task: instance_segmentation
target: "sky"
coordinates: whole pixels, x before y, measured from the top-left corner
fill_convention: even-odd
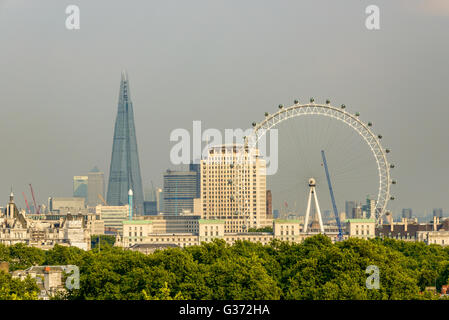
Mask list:
[[[391,192],[396,199],[388,204],[391,211],[398,212],[403,208],[412,208],[417,215],[428,214],[434,207],[449,211],[448,121],[449,117],[449,40],[449,6],[447,0],[348,0],[343,2],[330,0],[244,0],[189,0],[140,1],[84,0],[0,0],[0,185],[0,206],[5,205],[12,185],[19,203],[23,205],[21,193],[25,191],[30,201],[28,184],[32,183],[39,202],[44,204],[48,197],[71,196],[73,175],[84,175],[96,165],[108,176],[121,72],[127,70],[130,82],[144,186],[162,184],[162,172],[171,167],[169,155],[172,144],[169,140],[171,131],[177,128],[191,129],[193,120],[201,120],[203,129],[249,128],[252,122],[262,120],[264,111],[274,111],[279,103],[290,105],[294,99],[307,100],[310,96],[323,103],[328,97],[335,105],[346,104],[347,108],[360,113],[363,120],[373,122],[375,132],[383,135],[382,144],[392,150],[388,160],[396,165],[391,175],[398,181]],[[65,26],[67,5],[77,5],[80,9],[80,30],[68,30]],[[380,8],[380,30],[367,30],[365,7],[373,4]]]

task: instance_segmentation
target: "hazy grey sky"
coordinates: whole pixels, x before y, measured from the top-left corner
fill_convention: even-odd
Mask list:
[[[192,120],[203,120],[203,128],[248,128],[252,121],[262,120],[264,111],[274,111],[279,103],[288,105],[296,98],[315,97],[318,102],[330,98],[335,105],[345,103],[352,111],[360,111],[362,119],[374,122],[375,131],[382,134],[384,146],[392,149],[389,159],[398,166],[392,173],[399,183],[392,189],[396,199],[389,207],[395,211],[409,206],[417,213],[428,212],[436,206],[449,211],[448,121],[449,117],[449,2],[445,0],[348,0],[344,1],[228,0],[128,1],[94,0],[0,0],[0,137],[1,141],[0,190],[1,206],[6,203],[11,184],[21,204],[21,191],[29,193],[28,183],[32,182],[40,202],[51,196],[72,196],[72,176],[84,174],[96,165],[108,175],[121,69],[127,69],[130,81],[144,184],[161,184],[162,172],[169,166],[170,132],[176,128],[192,128]],[[65,7],[70,4],[79,5],[81,12],[81,30],[71,32],[65,28]],[[365,28],[365,8],[371,4],[379,5],[381,30],[371,32]]]

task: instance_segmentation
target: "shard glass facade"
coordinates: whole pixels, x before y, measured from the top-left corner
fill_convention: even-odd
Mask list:
[[[137,143],[134,120],[133,107],[130,95],[129,82],[126,73],[123,73],[121,79],[117,116],[115,126],[111,161],[108,188],[107,197],[107,202],[109,206],[119,206],[128,204],[128,191],[132,188],[134,195],[134,211],[138,215],[143,215],[143,192]]]

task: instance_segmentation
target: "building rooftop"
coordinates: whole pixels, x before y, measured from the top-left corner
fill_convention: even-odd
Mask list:
[[[347,219],[343,222],[358,223],[375,223],[375,219]]]
[[[130,225],[139,224],[151,224],[154,222],[150,220],[122,220],[123,224],[132,224]]]
[[[146,243],[142,243],[140,244],[135,244],[130,247],[130,249],[149,249],[168,248],[175,248],[179,247],[178,245],[169,243],[165,244],[154,244]]]
[[[300,220],[294,219],[275,219],[274,222],[277,223],[301,223]]]
[[[224,224],[225,222],[224,220],[210,219],[200,219],[199,222],[201,224]]]

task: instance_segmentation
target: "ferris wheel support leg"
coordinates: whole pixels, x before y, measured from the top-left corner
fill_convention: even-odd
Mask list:
[[[324,233],[324,227],[323,225],[321,213],[317,197],[315,187],[314,189],[313,187],[312,192],[314,196],[315,203],[318,217],[321,233],[325,234]]]
[[[310,211],[312,196],[312,190],[309,191],[308,203],[306,213],[304,225],[303,232],[306,233],[308,228],[308,224]]]

